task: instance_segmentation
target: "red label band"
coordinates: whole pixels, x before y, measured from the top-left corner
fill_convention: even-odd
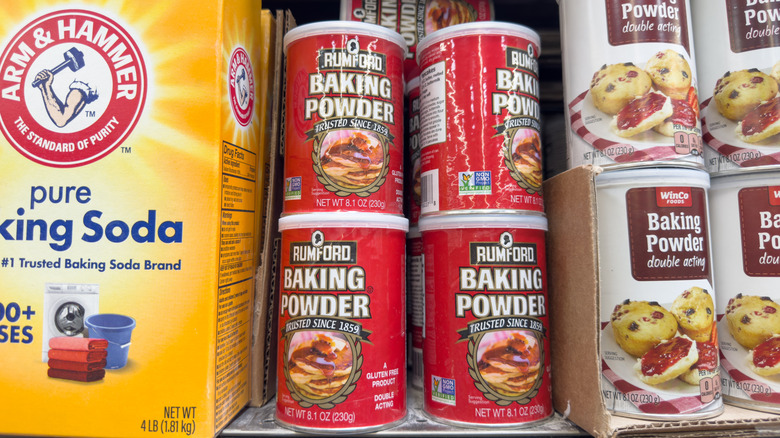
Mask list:
[[[707,220],[706,194],[703,189],[694,187],[665,187],[657,188],[649,187],[629,189],[626,195],[626,206],[628,221],[630,252],[633,278],[640,281],[678,280],[685,279],[711,279],[711,262],[709,258],[709,234]]]
[[[663,42],[682,45],[690,55],[688,22],[687,13],[687,1],[651,0],[605,0],[606,5],[609,43],[614,46],[646,42]]]
[[[778,199],[780,195],[780,187],[753,187],[741,189],[738,196],[742,242],[743,266],[745,274],[752,277],[780,277],[780,203]]]

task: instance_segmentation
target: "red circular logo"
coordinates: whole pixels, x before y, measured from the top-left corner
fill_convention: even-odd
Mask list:
[[[62,10],[42,16],[26,26],[13,37],[0,58],[1,83],[0,130],[14,148],[32,161],[52,167],[78,167],[103,158],[125,141],[136,125],[144,107],[147,90],[147,77],[145,64],[137,44],[121,26],[105,16],[87,10]]]
[[[238,123],[242,126],[248,126],[252,119],[255,99],[255,85],[253,72],[249,56],[245,50],[239,47],[233,51],[230,61],[229,76],[229,92],[231,109],[234,116]]]

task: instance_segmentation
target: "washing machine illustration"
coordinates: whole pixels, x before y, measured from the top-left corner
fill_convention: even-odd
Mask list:
[[[88,337],[88,330],[84,323],[87,316],[97,314],[99,309],[99,284],[50,283],[46,283],[45,288],[43,313],[42,360],[48,363],[49,340],[54,337],[65,336],[71,336]]]

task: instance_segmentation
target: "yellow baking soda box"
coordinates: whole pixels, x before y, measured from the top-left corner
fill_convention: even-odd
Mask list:
[[[0,271],[0,394],[0,435],[101,436],[215,436],[248,401],[252,310],[259,253],[264,150],[260,145],[258,77],[260,0],[139,2],[115,0],[39,1],[6,0],[0,12]]]

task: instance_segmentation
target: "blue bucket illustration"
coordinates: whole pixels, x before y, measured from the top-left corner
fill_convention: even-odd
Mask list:
[[[132,331],[135,327],[136,323],[134,319],[125,315],[115,314],[97,314],[86,317],[85,324],[89,330],[89,337],[106,339],[109,343],[107,350],[107,362],[106,369],[116,369],[124,367],[127,362]]]

